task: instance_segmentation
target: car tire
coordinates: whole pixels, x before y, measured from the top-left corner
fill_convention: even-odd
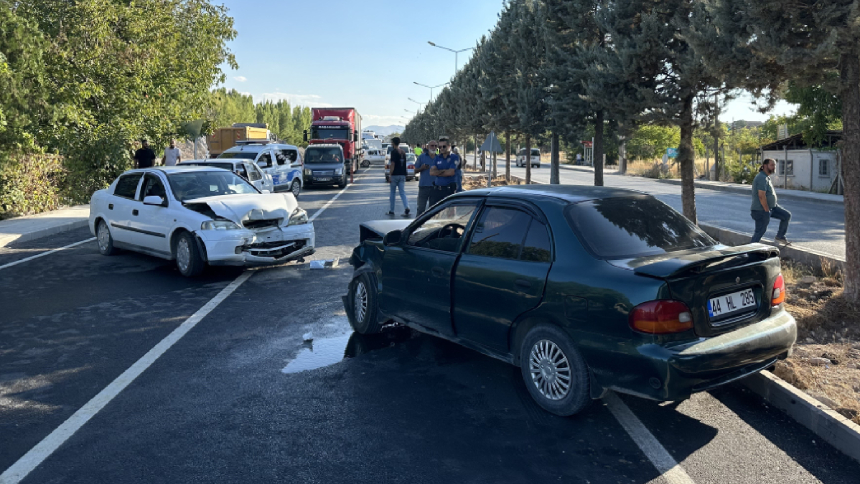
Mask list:
[[[97,240],[99,251],[102,255],[109,256],[114,255],[119,251],[114,246],[112,236],[109,228],[107,224],[103,219],[99,219],[96,229]]]
[[[290,191],[294,196],[297,200],[301,192],[301,188],[302,188],[300,183],[298,180],[294,180],[291,185],[290,190]]]
[[[589,374],[587,365],[568,334],[560,328],[552,325],[538,325],[531,329],[523,339],[520,349],[520,366],[524,382],[529,392],[538,405],[549,412],[561,416],[568,416],[576,414],[586,408],[591,403]]]
[[[205,262],[200,254],[200,250],[192,234],[188,232],[182,232],[176,239],[174,246],[174,252],[177,268],[182,275],[186,277],[195,277],[202,273],[205,268]]]
[[[338,184],[338,187],[342,189],[346,187],[348,184],[349,183],[347,177],[346,179],[346,175],[345,174],[342,182]]]
[[[362,167],[366,168],[370,166],[371,164],[369,160],[363,160],[361,164],[361,168]]]
[[[352,279],[349,286],[349,301],[352,306],[350,311],[348,311],[350,325],[352,326],[353,330],[361,334],[375,334],[380,332],[382,326],[378,320],[378,297],[375,278],[372,274],[365,272]]]

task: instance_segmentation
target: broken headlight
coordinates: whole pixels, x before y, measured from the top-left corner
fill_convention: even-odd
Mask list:
[[[308,223],[308,219],[307,212],[300,208],[296,208],[290,217],[288,225],[299,225]]]

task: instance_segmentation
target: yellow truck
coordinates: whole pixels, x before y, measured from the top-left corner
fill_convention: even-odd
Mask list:
[[[236,145],[236,141],[255,140],[268,140],[270,135],[269,131],[266,124],[241,124],[237,123],[231,127],[217,128],[211,135],[207,136],[207,141],[210,157],[216,157],[228,149]]]

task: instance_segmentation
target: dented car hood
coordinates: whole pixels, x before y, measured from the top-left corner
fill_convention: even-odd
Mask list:
[[[292,193],[274,194],[248,194],[224,195],[187,200],[183,204],[188,208],[202,213],[209,212],[203,208],[207,206],[217,217],[225,219],[241,224],[247,220],[258,220],[281,219],[286,223],[299,205]]]

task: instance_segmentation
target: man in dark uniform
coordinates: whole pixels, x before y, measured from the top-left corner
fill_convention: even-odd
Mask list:
[[[148,168],[154,166],[154,161],[156,157],[154,152],[149,146],[148,141],[144,139],[142,142],[142,148],[138,149],[135,153],[134,158],[136,162],[136,168]]]
[[[460,158],[450,152],[451,145],[448,138],[440,138],[439,145],[440,154],[435,159],[430,169],[430,175],[435,177],[434,184],[434,190],[430,199],[430,206],[434,205],[448,196],[455,193],[457,188],[456,175],[459,159]]]

